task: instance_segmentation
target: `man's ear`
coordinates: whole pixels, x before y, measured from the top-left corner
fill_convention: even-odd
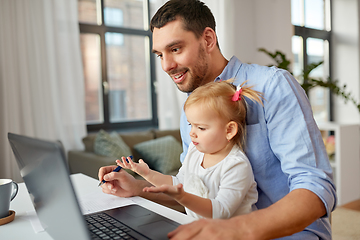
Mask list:
[[[230,121],[226,126],[226,134],[227,132],[226,136],[229,142],[237,133],[238,131],[238,124],[236,122],[232,121]]]
[[[210,27],[206,27],[203,33],[203,37],[205,41],[206,49],[207,52],[211,52],[213,49],[217,47],[217,39],[215,31],[211,28]]]

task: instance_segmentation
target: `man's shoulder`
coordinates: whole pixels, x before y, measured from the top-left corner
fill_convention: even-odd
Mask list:
[[[262,77],[262,78],[266,77],[268,78],[272,76],[277,72],[279,72],[286,71],[273,66],[270,67],[252,63],[245,63],[238,59],[237,57],[233,56],[230,60],[225,71],[229,74],[225,74],[227,75],[231,74],[233,78],[238,79],[249,77],[255,78]]]
[[[235,79],[234,84],[237,85],[243,83],[244,81],[248,81],[248,84],[255,86],[255,90],[262,91],[268,90],[273,87],[279,84],[286,84],[287,80],[290,75],[288,71],[272,66],[273,67],[259,65],[257,64],[252,64],[242,63],[237,74],[234,78]]]
[[[233,56],[228,63],[223,72],[219,75],[218,80],[223,79],[223,80],[232,78],[235,79],[234,84],[240,84],[245,81],[248,80],[253,83],[259,85],[265,84],[272,79],[283,76],[287,71],[276,67],[272,67],[255,64],[248,63],[244,63],[235,56]]]
[[[242,63],[240,70],[239,68],[239,73],[240,75],[249,77],[257,79],[260,78],[272,78],[276,73],[280,72],[284,72],[285,70],[272,66],[272,67],[255,64],[246,63]]]

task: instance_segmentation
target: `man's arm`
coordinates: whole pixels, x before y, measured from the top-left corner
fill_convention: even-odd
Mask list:
[[[316,220],[326,214],[325,206],[318,196],[309,190],[303,189],[296,189],[277,202],[267,208],[252,212],[252,213],[235,217],[227,220],[202,220],[181,226],[177,229],[169,234],[170,239],[217,239],[221,238],[226,239],[272,239],[291,235],[302,230]]]
[[[255,214],[249,219],[254,226],[254,220],[257,221],[261,220],[263,226],[253,227],[253,234],[258,234],[260,239],[270,239],[288,236],[301,231],[316,220],[326,214],[326,209],[323,202],[321,200],[317,195],[310,191],[305,189],[296,189],[277,202],[265,209],[253,212]]]

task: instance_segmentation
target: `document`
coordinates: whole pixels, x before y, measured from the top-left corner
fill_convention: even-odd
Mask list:
[[[88,214],[119,207],[128,205],[135,204],[135,202],[128,198],[123,198],[103,193],[100,187],[97,189],[83,196],[78,196],[78,199],[82,213],[84,214]]]

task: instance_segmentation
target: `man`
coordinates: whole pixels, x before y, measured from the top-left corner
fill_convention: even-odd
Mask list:
[[[203,219],[180,227],[168,235],[173,239],[271,239],[289,236],[284,239],[331,239],[330,214],[336,205],[336,195],[332,177],[332,172],[320,133],[314,120],[309,102],[303,90],[296,81],[288,72],[279,69],[241,63],[236,57],[226,60],[221,53],[217,41],[214,18],[210,10],[199,0],[171,0],[158,10],[151,22],[151,29],[153,33],[153,51],[161,60],[163,70],[168,73],[180,91],[190,93],[199,86],[212,81],[235,78],[235,86],[247,80],[258,91],[264,93],[265,100],[263,107],[248,100],[246,153],[252,165],[259,192],[258,210],[246,215],[242,215],[226,220]],[[104,192],[124,197],[139,195],[160,202],[172,202],[165,194],[144,194],[141,189],[149,184],[144,181],[136,180],[124,171],[117,173],[109,173],[115,168],[110,166],[99,169],[99,178],[111,181],[103,186]],[[189,136],[190,128],[183,113],[180,127],[184,151],[180,158],[183,160],[191,140]]]

